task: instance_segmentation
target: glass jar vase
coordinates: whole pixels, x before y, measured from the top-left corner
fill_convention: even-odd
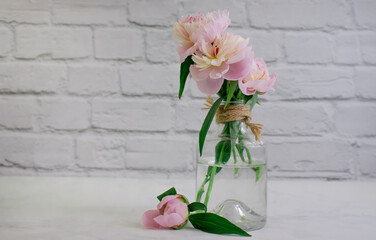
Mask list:
[[[218,133],[210,134],[206,139],[201,157],[199,156],[197,160],[196,183],[196,201],[202,202],[207,205],[208,210],[226,218],[230,221],[246,231],[259,229],[265,226],[266,220],[266,193],[267,173],[265,147],[262,141],[255,141],[255,137],[244,121],[238,120],[217,124]],[[240,104],[237,102],[231,104]]]

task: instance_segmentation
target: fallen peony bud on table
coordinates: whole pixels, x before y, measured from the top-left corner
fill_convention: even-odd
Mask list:
[[[175,195],[170,195],[163,197],[161,201],[157,206],[157,210],[149,210],[144,213],[142,217],[142,225],[148,228],[168,228],[179,229],[183,227],[187,222],[189,214],[188,207],[188,201],[183,195],[177,194]]]

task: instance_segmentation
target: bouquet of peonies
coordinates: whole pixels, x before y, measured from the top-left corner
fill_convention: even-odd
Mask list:
[[[181,60],[179,100],[182,96],[188,75],[194,80],[201,91],[209,96],[206,105],[209,110],[199,134],[199,148],[201,157],[206,136],[214,116],[216,116],[216,121],[225,124],[221,135],[233,140],[222,140],[217,143],[215,159],[216,164],[225,164],[237,150],[242,160],[245,161],[244,152],[248,154],[249,164],[252,160],[248,148],[243,142],[243,136],[238,119],[242,121],[252,130],[256,140],[260,142],[261,124],[250,123],[251,118],[250,111],[257,102],[257,96],[273,89],[274,85],[278,82],[277,74],[269,74],[265,63],[262,58],[255,58],[248,39],[225,31],[230,24],[230,20],[228,11],[209,12],[205,15],[199,13],[194,16],[184,16],[174,25],[173,34],[180,45],[176,48]],[[208,232],[222,234],[237,234],[246,236],[250,235],[226,219],[213,213],[206,213],[207,205],[215,176],[221,169],[215,166],[209,166],[206,177],[197,193],[196,202],[190,203],[184,196],[176,194],[174,187],[157,198],[161,201],[157,210],[148,210],[143,216],[143,225],[152,228],[167,228],[180,229],[189,220],[195,228]],[[204,192],[204,188],[207,183],[209,184],[204,202],[201,204],[201,198]],[[210,97],[216,93],[219,98],[215,101]],[[243,105],[239,106],[239,100]],[[224,100],[225,104],[220,106]]]
[[[234,99],[235,100],[241,99],[246,101],[253,95],[257,93],[263,94],[272,89],[274,85],[278,82],[278,78],[276,74],[269,75],[266,65],[262,58],[254,58],[254,54],[251,47],[248,44],[250,39],[245,39],[238,35],[224,32],[230,24],[229,12],[225,11],[207,13],[206,16],[200,13],[195,16],[183,16],[180,21],[175,24],[173,34],[181,45],[176,48],[182,62],[180,72],[180,83],[179,98],[181,98],[184,88],[186,79],[189,74],[196,82],[199,89],[204,93],[209,95],[216,94],[228,100]]]
[[[271,90],[278,81],[278,74],[269,74],[263,58],[254,58],[254,53],[249,45],[249,39],[245,39],[238,35],[224,32],[230,24],[229,12],[225,11],[209,12],[205,15],[199,13],[194,16],[185,16],[175,24],[173,34],[181,45],[176,48],[181,60],[179,98],[181,98],[188,75],[194,79],[200,91],[208,95],[217,94],[219,98],[215,102],[209,97],[207,107],[210,109],[205,119],[199,135],[199,148],[201,157],[207,132],[215,115],[217,116],[217,121],[225,124],[221,135],[230,139],[236,139],[236,141],[227,140],[218,142],[216,149],[223,149],[216,156],[216,164],[226,163],[235,149],[239,152],[241,159],[244,160],[243,151],[247,153],[250,163],[251,159],[247,146],[243,142],[240,126],[238,120],[244,121],[254,134],[256,140],[260,142],[261,129],[262,125],[251,123],[250,111],[257,102],[257,96]],[[201,197],[204,191],[204,185],[209,181],[209,186],[204,203],[208,204],[212,183],[218,170],[209,167],[207,175],[201,187],[198,191],[196,201],[201,201]],[[250,106],[245,107],[235,106],[239,101]],[[226,101],[224,106],[220,106],[222,101]]]

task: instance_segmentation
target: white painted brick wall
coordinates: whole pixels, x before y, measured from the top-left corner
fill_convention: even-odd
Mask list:
[[[12,47],[12,37],[13,39],[12,33],[10,29],[2,26],[0,26],[0,37],[1,35],[0,42],[0,57],[7,56],[7,54],[11,51]]]
[[[119,78],[117,69],[113,66],[101,64],[81,64],[79,65],[75,64],[71,64],[68,69],[68,74],[67,91],[72,94],[77,95],[89,95],[93,96],[100,95],[106,95],[115,94],[119,92]]]
[[[32,0],[0,0],[0,174],[96,176],[128,176],[133,177],[156,176],[194,176],[194,163],[197,149],[198,133],[206,112],[200,109],[206,96],[199,92],[193,81],[189,79],[182,100],[177,99],[179,84],[179,64],[171,29],[174,22],[187,13],[204,12],[220,9],[229,9],[232,21],[230,31],[249,38],[256,54],[267,61],[271,72],[277,72],[281,78],[275,90],[261,97],[261,106],[256,106],[253,114],[254,122],[265,124],[264,133],[271,177],[289,178],[361,179],[376,178],[376,0],[206,0]]]
[[[73,137],[63,136],[51,136],[33,135],[16,133],[11,135],[6,134],[2,134],[0,138],[0,163],[4,163],[5,166],[17,167],[22,168],[27,168],[31,171],[41,169],[50,169],[54,170],[70,168],[75,166]]]
[[[285,45],[287,57],[287,62],[292,63],[328,63],[333,61],[334,53],[333,49],[334,47],[334,43],[331,39],[329,34],[319,33],[286,33]],[[303,51],[306,54],[302,54]]]
[[[267,152],[268,159],[270,159],[268,168],[280,171],[293,171],[302,172],[307,176],[315,176],[315,173],[328,171],[330,172],[334,172],[334,176],[342,176],[337,174],[339,173],[343,174],[343,177],[349,177],[345,175],[350,175],[350,163],[354,160],[353,151],[350,143],[344,140],[327,138],[328,139],[316,138],[309,139],[307,138],[297,138],[293,139],[289,138],[284,138],[282,139],[270,140],[267,146],[268,147]],[[331,173],[325,173],[327,177]]]
[[[7,22],[28,23],[36,23],[34,24],[48,23],[50,20],[50,0],[34,0],[36,1],[22,0],[11,1],[7,0],[1,0],[0,3],[1,8],[0,9],[0,20]]]
[[[4,97],[0,99],[0,107],[1,111],[0,118],[0,126],[1,126],[7,129],[31,129],[36,121],[37,111],[36,106],[37,108],[37,103],[34,98],[30,98],[16,97],[11,96],[9,97]]]
[[[76,146],[77,162],[78,166],[85,168],[104,169],[125,169],[126,153],[126,146],[125,138],[121,137],[95,136],[90,135],[86,136],[78,137],[76,141]]]
[[[176,80],[176,76],[179,75],[179,64],[165,66],[144,64],[135,65],[125,66],[120,69],[121,83],[122,93],[125,95],[143,95],[147,94],[156,95],[163,95],[176,96],[176,90],[179,86],[179,82]]]
[[[90,125],[89,119],[90,117],[90,107],[89,103],[85,100],[81,99],[41,99],[40,102],[41,112],[40,121],[42,126],[49,129],[62,130],[80,130],[87,129]]]
[[[186,171],[193,162],[192,146],[190,138],[183,139],[180,137],[168,137],[170,138],[152,137],[144,138],[134,137],[127,141],[126,157],[125,157],[127,168],[141,170],[151,170]],[[175,149],[172,152],[171,149]]]
[[[111,130],[146,131],[168,131],[172,125],[172,109],[169,101],[163,100],[146,100],[142,99],[136,100],[130,100],[96,99],[93,101],[92,112],[92,121],[93,127]]]
[[[123,25],[127,24],[127,16],[126,1],[117,0],[97,1],[88,1],[66,0],[54,0],[53,3],[52,13],[51,14],[53,23],[58,24],[81,24],[79,25],[110,24]]]
[[[9,93],[56,93],[61,90],[60,86],[66,79],[67,74],[65,65],[46,62],[31,63],[27,62],[16,62],[12,61],[8,62],[6,60],[0,62],[0,92]]]
[[[144,45],[143,32],[137,29],[121,28],[100,28],[95,30],[95,57],[101,59],[126,59],[139,60],[143,58],[144,54]]]
[[[82,58],[90,56],[92,53],[92,46],[91,41],[92,35],[89,28],[59,28],[51,27],[19,26],[16,30],[16,41],[17,45],[16,54],[16,58],[23,58],[30,59],[45,55],[50,55],[55,59],[78,58]]]

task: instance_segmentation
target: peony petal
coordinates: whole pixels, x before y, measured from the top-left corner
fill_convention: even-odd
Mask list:
[[[258,92],[263,93],[265,93],[271,90],[274,90],[273,86],[278,82],[278,78],[277,74],[273,73],[275,74],[270,75],[270,77],[267,82],[266,79],[262,85],[260,83],[260,86],[258,90]]]
[[[202,34],[204,37],[205,41],[212,43],[217,35],[221,35],[227,28],[230,24],[231,22],[228,11],[223,11],[211,12],[206,15],[207,19],[208,17],[212,17],[213,19],[214,20],[208,23],[204,26],[204,31]]]
[[[195,52],[198,48],[198,43],[196,43],[191,47],[180,46],[176,47],[176,51],[178,52],[180,59],[181,64],[183,62],[184,62],[186,58]]]
[[[232,64],[240,61],[246,57],[250,55],[251,55],[253,59],[254,55],[254,52],[253,54],[252,48],[247,46],[249,41],[248,37],[246,40],[245,40],[239,45],[238,52],[236,55],[230,58],[229,59],[227,63],[230,64]]]
[[[220,89],[224,81],[224,78],[217,79],[213,79],[209,78],[208,79],[199,81],[196,81],[198,87],[200,91],[208,95],[212,95],[217,93]]]
[[[188,208],[187,204],[183,203],[181,203],[177,205],[174,207],[175,212],[181,216],[185,219],[187,219],[189,214],[188,209]]]
[[[160,210],[164,207],[164,205],[168,203],[168,202],[172,200],[181,197],[178,195],[169,195],[165,196],[157,206],[157,209]]]
[[[161,228],[161,227],[158,223],[154,221],[154,217],[155,218],[161,215],[160,214],[159,210],[147,210],[142,216],[142,220],[141,222],[144,227],[156,229]]]
[[[225,78],[229,80],[238,80],[242,79],[249,73],[251,65],[253,59],[249,56],[238,62],[230,65],[229,71],[224,75]]]
[[[222,78],[224,74],[228,72],[229,70],[229,65],[225,63],[222,63],[221,66],[217,67],[212,69],[209,75],[210,78],[215,79]]]
[[[158,216],[153,220],[163,227],[169,228],[176,227],[180,226],[181,224],[185,223],[186,219],[185,219],[178,214],[176,213],[170,213],[172,214],[167,214]]]
[[[202,70],[198,68],[194,65],[191,65],[190,68],[190,73],[193,79],[197,81],[201,81],[207,79],[210,73],[210,69],[208,69]]]
[[[248,96],[251,95],[252,95],[257,91],[253,88],[257,85],[256,81],[249,81],[245,83],[244,84],[242,80],[240,80],[239,82],[238,80],[238,85],[240,90],[241,90],[243,94]],[[249,90],[252,89],[254,90]]]

